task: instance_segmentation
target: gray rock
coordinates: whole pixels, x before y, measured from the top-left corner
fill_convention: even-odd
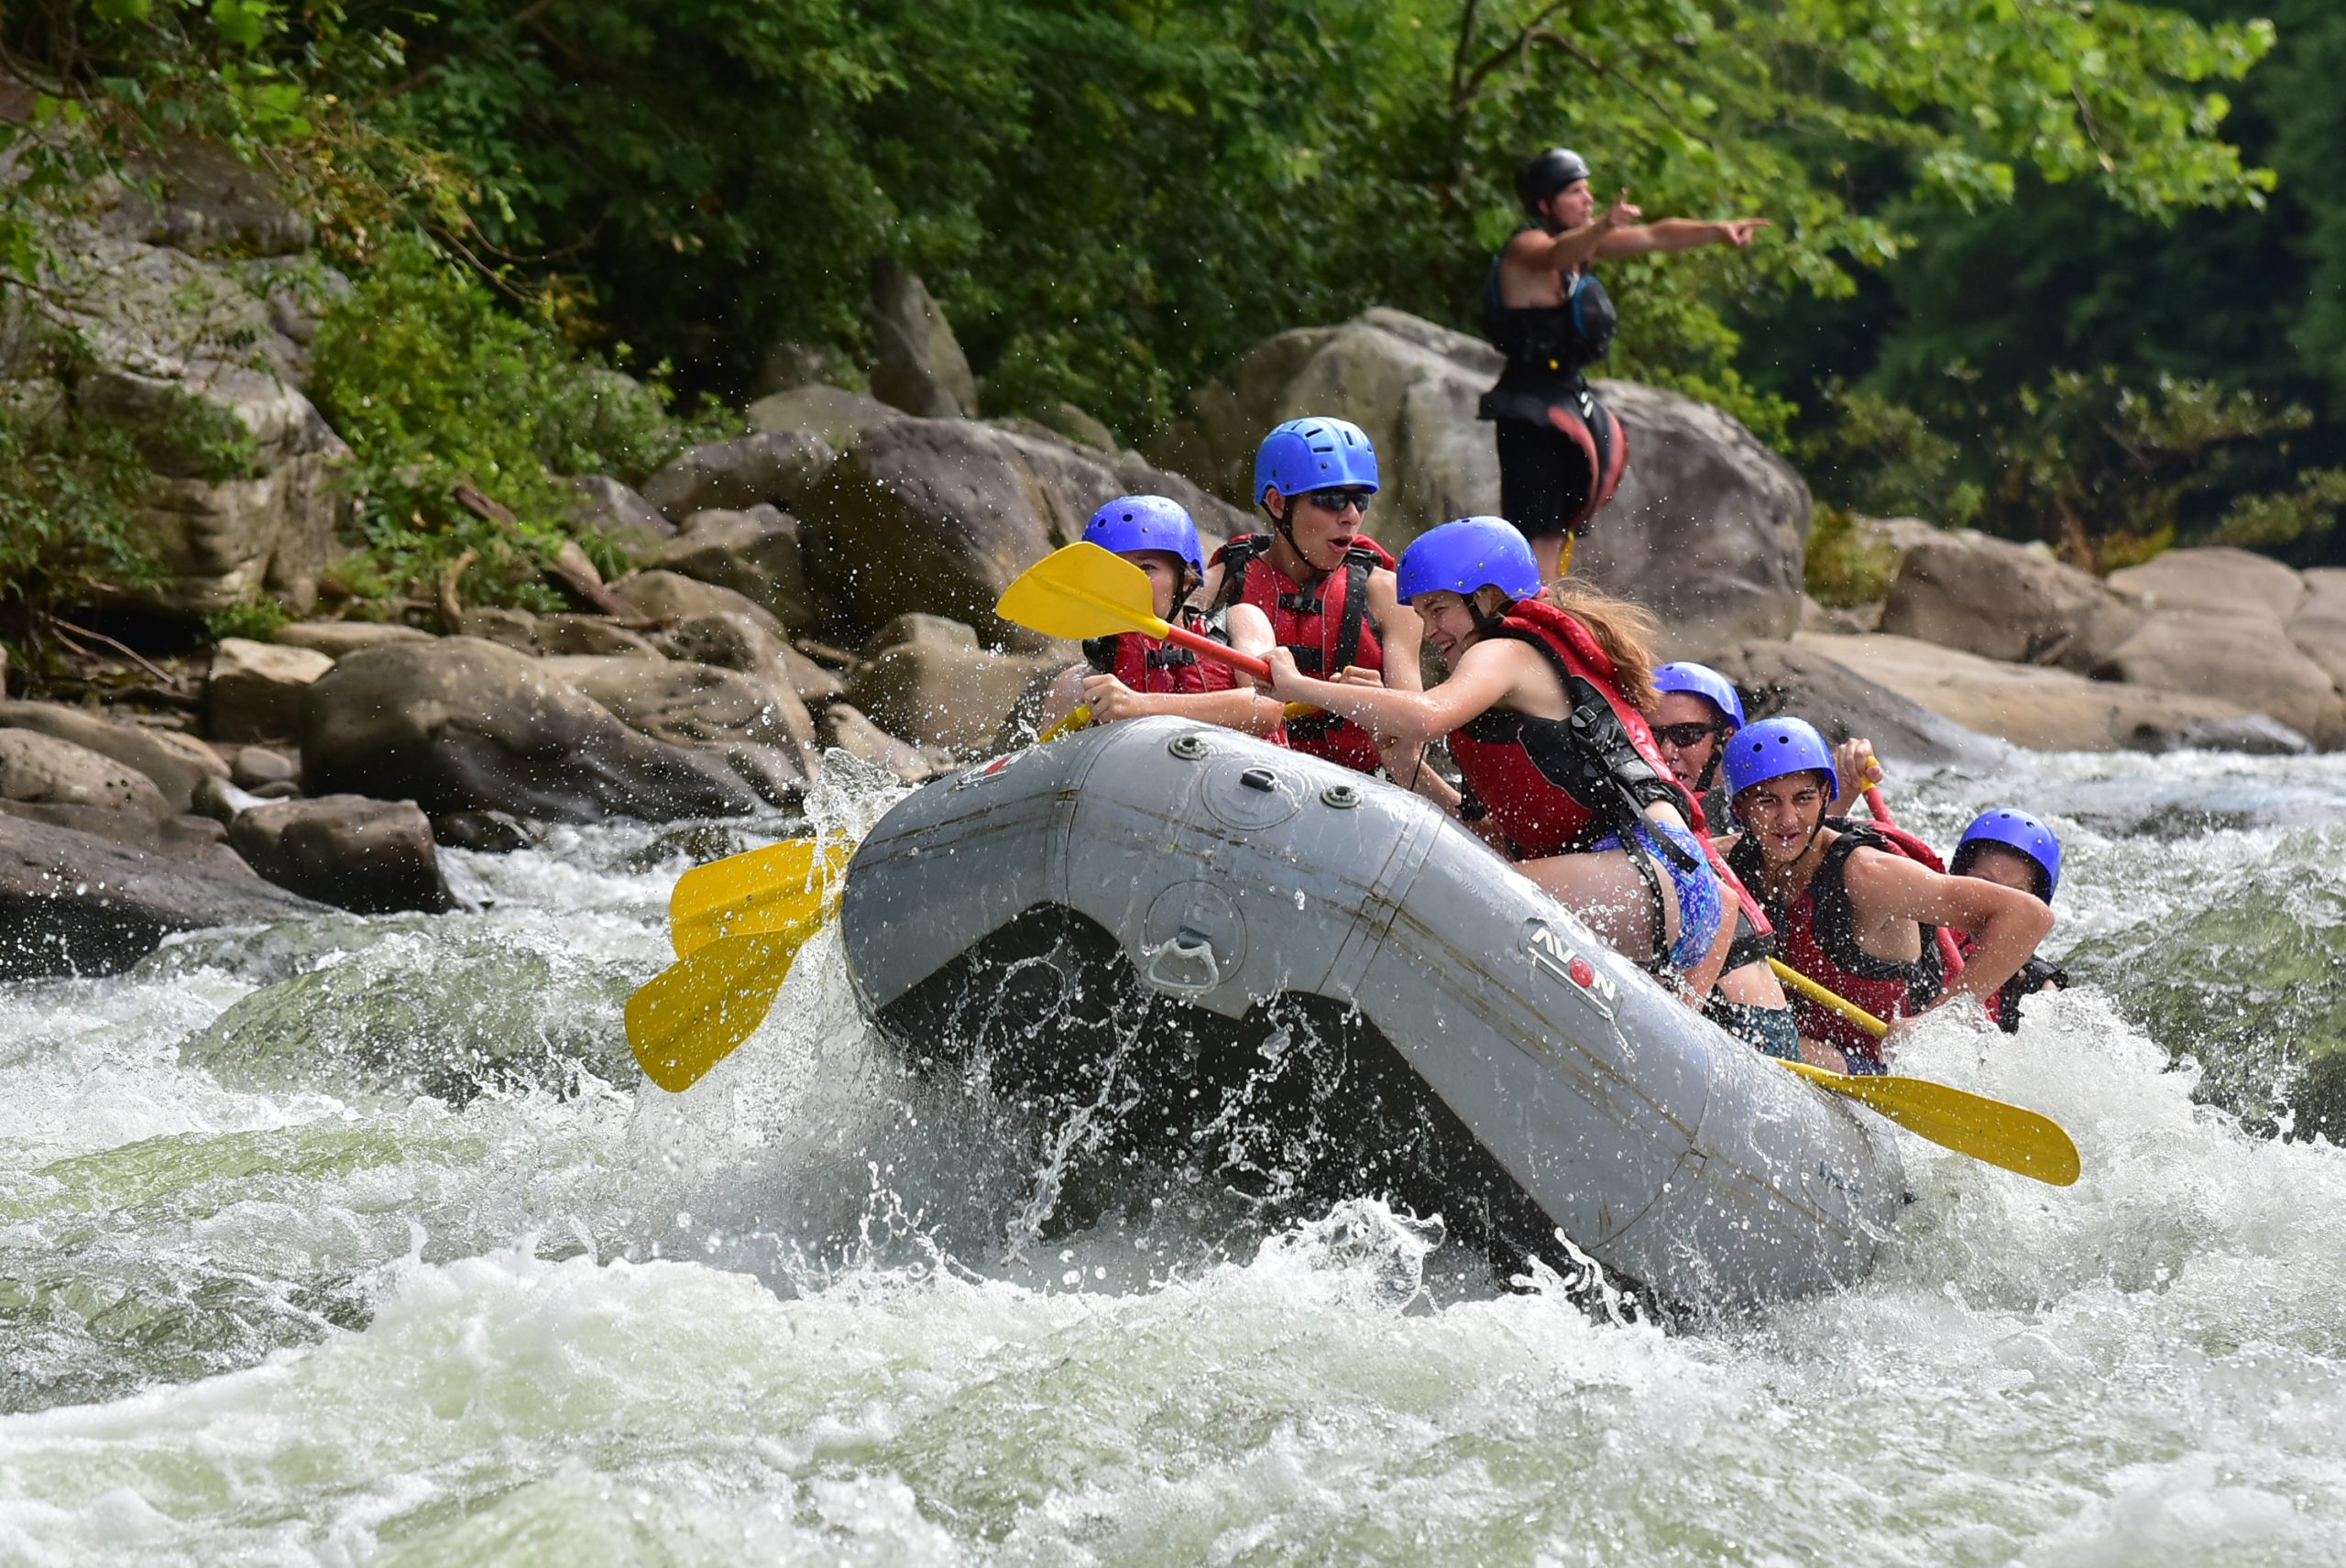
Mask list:
[[[791,633],[771,611],[738,591],[661,568],[633,573],[612,585],[613,591],[652,620],[678,623],[705,615],[743,615],[777,641],[788,641]]]
[[[157,816],[142,808],[75,804],[33,803],[0,799],[0,813],[26,821],[83,832],[118,845],[201,866],[230,877],[252,877],[252,870],[227,847],[224,825],[207,817],[193,815]]]
[[[2005,663],[1931,643],[1890,635],[1829,636],[1802,634],[1798,646],[1825,655],[1956,724],[2034,750],[2103,751],[2181,745],[2187,733],[2246,722],[2251,716],[2231,703],[2198,696],[2084,678],[2066,670]]]
[[[272,641],[282,645],[314,651],[335,660],[356,651],[390,641],[428,641],[432,634],[415,628],[389,622],[349,621],[299,621],[287,624],[274,634]]]
[[[989,751],[1000,729],[1031,683],[1066,669],[1069,660],[1049,654],[1019,656],[935,641],[912,641],[887,646],[852,673],[845,699],[890,734],[922,745],[938,747],[963,757]]]
[[[267,740],[291,737],[299,728],[303,698],[309,685],[336,664],[334,657],[308,649],[225,637],[214,648],[205,691],[207,730],[214,740],[229,742]]]
[[[1071,402],[1063,400],[1040,409],[1034,416],[1038,422],[1070,441],[1112,454],[1120,449],[1114,433],[1101,421]]]
[[[431,829],[434,842],[443,847],[488,853],[509,853],[528,847],[532,839],[526,825],[510,814],[493,810],[473,810],[441,814],[431,818]]]
[[[502,809],[519,817],[573,822],[625,815],[652,820],[744,814],[755,808],[758,798],[738,780],[703,756],[641,735],[534,660],[482,640],[457,637],[420,644],[394,644],[349,655],[309,689],[301,733],[303,775],[313,790],[414,800],[431,816],[470,809]]]
[[[608,619],[591,615],[565,613],[539,616],[531,630],[534,651],[544,655],[621,656],[656,660],[664,656],[648,637]]]
[[[723,762],[773,805],[796,804],[810,773],[815,725],[804,704],[790,693],[741,673],[700,664],[607,657],[547,659],[545,668],[598,703],[640,733],[674,745],[711,748]]]
[[[873,392],[880,400],[919,416],[940,419],[970,417],[978,411],[977,381],[948,323],[920,279],[884,257],[872,269],[872,313],[877,357],[870,374]]]
[[[1145,490],[1168,495],[1188,507],[1209,539],[1245,525],[1244,517],[1177,477],[1152,470],[1134,454],[1113,459],[1060,441],[1032,437],[970,422],[901,418],[874,430],[831,467],[801,504],[800,546],[813,601],[825,612],[824,636],[852,643],[907,610],[941,614],[977,627],[987,642],[1033,649],[1043,640],[998,620],[992,607],[1008,583],[1048,551],[1079,539],[1093,510],[1119,495]]]
[[[1904,550],[1877,628],[1884,633],[1911,637],[2006,662],[2054,664],[2086,674],[2097,668],[2142,624],[2143,614],[2089,574],[2060,562],[2045,553],[1968,531],[1935,534]]]
[[[298,758],[273,748],[253,745],[238,749],[232,764],[231,780],[241,788],[250,790],[270,784],[291,782],[298,783],[300,765]]]
[[[21,803],[134,810],[153,818],[171,815],[171,805],[147,774],[90,749],[32,729],[0,729],[0,800]]]
[[[1152,459],[1249,507],[1254,454],[1264,432],[1281,420],[1321,412],[1359,422],[1376,446],[1384,482],[1367,529],[1397,554],[1423,530],[1458,516],[1497,511],[1499,488],[1493,426],[1475,417],[1480,395],[1495,382],[1502,361],[1489,345],[1397,311],[1375,308],[1338,328],[1297,329],[1256,345],[1191,397],[1189,412],[1146,444]],[[1813,504],[1801,478],[1738,422],[1710,405],[1628,382],[1604,381],[1597,388],[1626,427],[1632,456],[1618,493],[1577,546],[1573,572],[1650,605],[1671,624],[1688,657],[1739,638],[1787,636],[1799,625],[1803,553]]]
[[[747,511],[707,510],[695,513],[681,536],[641,558],[645,566],[672,572],[736,591],[763,608],[786,627],[802,627],[813,620],[802,559],[797,518],[761,504]]]
[[[757,400],[746,411],[746,421],[752,430],[781,435],[817,438],[835,455],[843,454],[860,444],[870,432],[904,417],[901,411],[866,394],[833,385],[799,386]]]
[[[837,698],[845,689],[844,678],[811,659],[745,613],[712,612],[681,620],[656,634],[652,641],[667,658],[740,672],[793,693],[811,707]]]
[[[2330,676],[2342,691],[2346,691],[2346,567],[2321,567],[2306,570],[2302,575],[2308,591],[2304,602],[2286,626],[2291,641]]]
[[[246,164],[225,147],[190,137],[173,137],[159,156],[148,149],[137,160],[142,180],[126,182],[120,205],[109,216],[109,226],[194,256],[274,257],[290,255],[307,247],[312,236],[310,223],[291,203],[285,190],[262,169]]]
[[[763,503],[792,509],[812,480],[833,460],[833,448],[819,437],[806,431],[776,432],[759,430],[750,434],[691,448],[643,482],[641,499],[679,524],[697,513],[714,510],[740,510]]]
[[[223,826],[229,823],[240,813],[262,803],[260,798],[225,778],[208,777],[200,782],[193,793],[192,812]]]
[[[455,635],[489,641],[526,655],[535,656],[539,651],[537,626],[540,618],[533,612],[499,605],[465,609],[455,626]]]
[[[2005,764],[2010,755],[2003,743],[1963,728],[1809,646],[1770,640],[1755,640],[1716,652],[1709,663],[1739,688],[1751,721],[1786,714],[1810,719],[1834,742],[1858,735],[1870,739],[1884,760],[1926,767],[1953,766],[1981,772]]]
[[[2302,755],[2313,750],[2306,737],[2264,714],[2246,714],[2235,718],[2203,719],[2175,732],[2156,731],[2145,732],[2137,749],[2154,751],[2199,750],[2238,752],[2253,755]]]
[[[226,777],[229,768],[209,747],[191,737],[115,719],[88,709],[52,703],[0,701],[0,728],[35,730],[79,745],[142,773],[158,787],[171,812],[190,811],[196,784],[204,777]]]
[[[918,748],[886,733],[851,705],[841,702],[827,707],[818,720],[823,744],[865,762],[883,768],[908,783],[923,783],[936,772]]]
[[[324,914],[326,907],[269,885],[247,871],[234,874],[158,852],[115,844],[87,832],[0,816],[0,980],[60,974],[117,973],[154,950],[166,935],[206,927],[264,922]]]
[[[862,652],[864,661],[875,658],[887,650],[903,645],[927,644],[940,647],[976,650],[981,645],[975,628],[942,616],[910,611],[893,619],[865,641]]]
[[[761,360],[756,389],[761,396],[812,385],[826,384],[841,388],[861,387],[864,379],[861,370],[830,346],[784,339],[770,346]]]
[[[2246,615],[2286,622],[2302,608],[2308,590],[2298,572],[2275,559],[2233,547],[2198,547],[2169,550],[2145,563],[2110,574],[2108,586],[2154,611],[2183,610]]]
[[[675,524],[638,492],[608,475],[575,476],[570,481],[583,498],[578,520],[583,525],[619,541],[632,553],[654,549],[674,535]]]
[[[264,805],[239,814],[227,828],[230,845],[266,880],[303,896],[358,913],[379,914],[411,910],[439,914],[456,906],[439,865],[430,821],[411,801],[384,802],[347,794]]]
[[[2332,676],[2292,642],[2282,622],[2271,614],[2154,609],[2135,633],[2113,651],[2096,674],[2159,689],[2216,698],[2249,711],[2265,713],[2327,750],[2346,743],[2346,709]]]

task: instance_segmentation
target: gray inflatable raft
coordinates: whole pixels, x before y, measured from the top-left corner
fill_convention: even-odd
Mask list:
[[[1713,1308],[1815,1291],[1864,1276],[1904,1198],[1892,1133],[1869,1114],[1814,1089],[1693,1014],[1431,804],[1381,782],[1222,729],[1159,718],[1097,729],[982,764],[920,790],[890,810],[852,857],[839,916],[845,956],[861,1005],[917,1069],[982,1074],[988,1093],[1053,1118],[1058,1147],[1087,1143],[1107,1160],[1205,1160],[1211,1179],[1264,1194],[1390,1195],[1506,1247],[1556,1253],[1555,1234],[1670,1304]]]

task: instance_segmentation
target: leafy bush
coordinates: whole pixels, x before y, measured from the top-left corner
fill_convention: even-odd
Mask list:
[[[250,598],[204,615],[205,632],[214,641],[235,637],[258,641],[269,641],[291,618],[283,605],[272,598]]]
[[[540,581],[541,566],[573,533],[579,498],[563,475],[597,470],[638,481],[711,422],[705,413],[689,429],[668,418],[663,370],[641,384],[592,356],[583,358],[543,326],[500,305],[481,282],[421,237],[409,235],[387,243],[350,294],[326,311],[313,344],[312,396],[356,453],[342,479],[354,499],[358,541],[372,559],[372,574],[345,571],[341,581],[390,593],[426,587],[470,553],[458,587],[468,600],[555,609]],[[455,499],[458,486],[466,484],[512,512],[511,523],[483,518]]]
[[[1885,597],[1898,559],[1894,546],[1859,526],[1857,515],[1847,510],[1819,503],[1814,512],[1804,563],[1804,584],[1808,594],[1828,607],[1847,608],[1876,602]]]
[[[45,663],[57,615],[118,591],[154,587],[166,576],[161,565],[137,536],[135,508],[148,482],[148,471],[129,433],[77,418],[68,399],[44,409],[0,409],[0,635],[27,655],[27,665],[37,673]]]

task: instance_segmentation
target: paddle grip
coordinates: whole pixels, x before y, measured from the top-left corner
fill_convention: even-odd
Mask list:
[[[1887,1034],[1889,1025],[1880,1019],[1827,989],[1774,957],[1768,959],[1769,966],[1782,981],[1817,1003],[1830,1009],[1879,1038]]]

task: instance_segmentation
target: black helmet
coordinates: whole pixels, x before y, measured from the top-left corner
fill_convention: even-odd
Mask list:
[[[1590,178],[1590,168],[1580,154],[1557,147],[1545,151],[1526,161],[1516,173],[1515,185],[1518,198],[1527,209],[1537,212],[1540,204],[1565,190],[1575,181]]]

